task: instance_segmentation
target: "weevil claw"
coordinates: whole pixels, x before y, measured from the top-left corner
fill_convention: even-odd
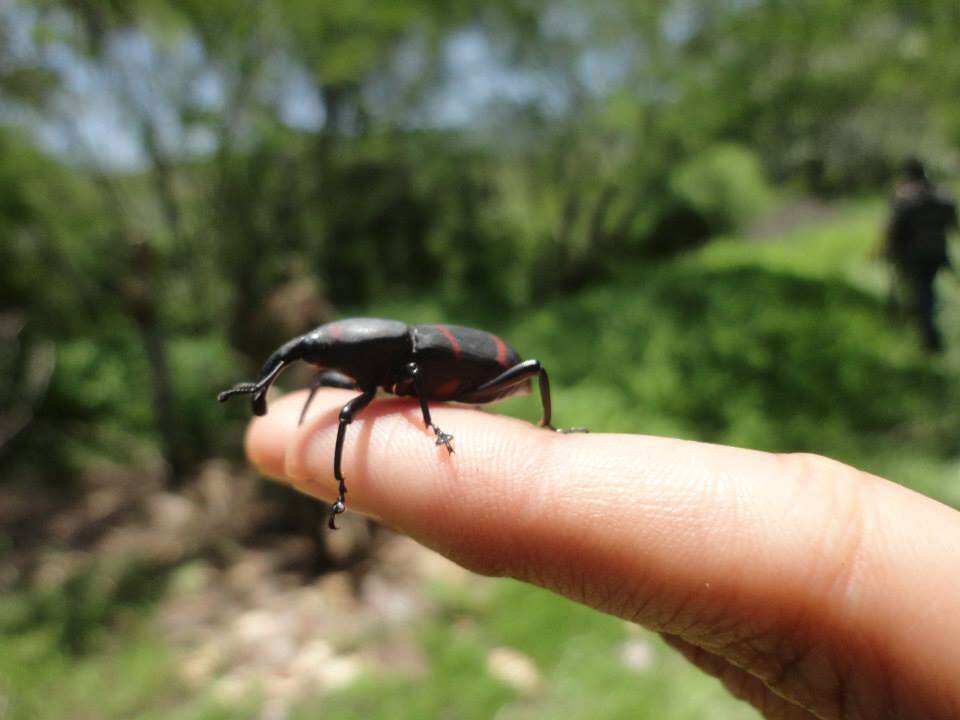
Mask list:
[[[338,529],[335,523],[336,516],[345,512],[345,503],[341,500],[339,500],[331,506],[331,508],[328,520],[328,527],[332,530],[336,530]]]
[[[454,436],[443,432],[438,428],[434,427],[434,431],[436,436],[435,446],[445,446],[449,454],[453,454],[455,452],[453,446]]]
[[[569,434],[590,433],[589,429],[585,427],[567,428],[559,429],[550,424],[545,424],[540,426],[560,434]]]

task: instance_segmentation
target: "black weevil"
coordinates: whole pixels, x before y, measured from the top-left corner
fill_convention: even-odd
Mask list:
[[[344,512],[347,488],[340,468],[346,427],[374,398],[378,388],[399,396],[418,397],[425,425],[435,433],[436,443],[453,453],[453,436],[443,432],[432,422],[428,401],[452,401],[474,404],[484,404],[530,389],[532,377],[538,376],[543,412],[541,426],[551,429],[551,397],[547,372],[536,359],[523,361],[515,350],[496,335],[472,328],[441,324],[413,325],[386,319],[356,318],[331,322],[286,343],[268,358],[257,382],[239,384],[219,394],[220,403],[237,394],[250,394],[253,412],[260,416],[267,413],[266,392],[284,368],[300,359],[320,368],[300,415],[301,424],[319,387],[335,387],[362,391],[341,409],[334,458],[334,474],[339,484],[338,499],[331,509],[328,525],[335,530],[335,515]]]

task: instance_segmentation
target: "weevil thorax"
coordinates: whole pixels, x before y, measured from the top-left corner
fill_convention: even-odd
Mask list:
[[[389,382],[404,368],[412,353],[412,343],[408,326],[402,322],[372,318],[354,318],[331,322],[321,326],[301,337],[302,359],[321,368],[338,370],[355,379],[360,385],[369,387],[383,385]]]

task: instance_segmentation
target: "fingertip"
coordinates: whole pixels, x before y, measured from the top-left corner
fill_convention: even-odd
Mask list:
[[[270,420],[266,416],[254,418],[247,427],[244,444],[246,456],[259,472],[271,478],[278,479],[282,478],[283,468],[282,456],[283,450],[278,434],[274,431]]]
[[[434,433],[425,428],[419,406],[413,399],[381,398],[358,415],[346,431],[342,467],[349,491],[347,509],[378,517],[388,524],[421,539],[432,538],[436,547],[449,544],[444,539],[474,537],[468,544],[482,547],[481,536],[502,537],[505,501],[515,519],[518,509],[529,505],[523,498],[537,494],[538,483],[530,481],[541,455],[555,435],[510,418],[454,406],[437,404],[432,410],[435,422],[459,441],[455,453],[437,443]],[[317,394],[305,422],[297,424],[306,393],[294,393],[271,402],[269,415],[251,420],[246,437],[246,452],[251,462],[265,475],[288,483],[304,493],[331,502],[336,496],[336,483],[333,476],[338,413],[356,393],[326,389]]]
[[[263,474],[274,479],[285,480],[285,460],[291,435],[296,431],[296,417],[292,414],[295,407],[288,396],[272,404],[268,414],[261,416],[255,416],[248,426],[245,437],[245,452],[251,463]]]

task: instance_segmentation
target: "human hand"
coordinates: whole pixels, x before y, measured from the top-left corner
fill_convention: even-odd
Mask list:
[[[637,435],[558,435],[516,420],[451,405],[431,407],[435,421],[458,437],[456,455],[435,446],[414,402],[388,398],[372,404],[348,429],[343,462],[349,509],[371,515],[478,573],[517,577],[657,631],[692,662],[771,719],[960,718],[960,513],[897,485],[824,458],[807,455],[781,455]],[[253,420],[247,435],[248,456],[263,472],[327,502],[337,495],[332,470],[338,411],[353,394],[329,389],[318,394],[311,415],[297,428],[303,392],[273,402],[269,415]]]

